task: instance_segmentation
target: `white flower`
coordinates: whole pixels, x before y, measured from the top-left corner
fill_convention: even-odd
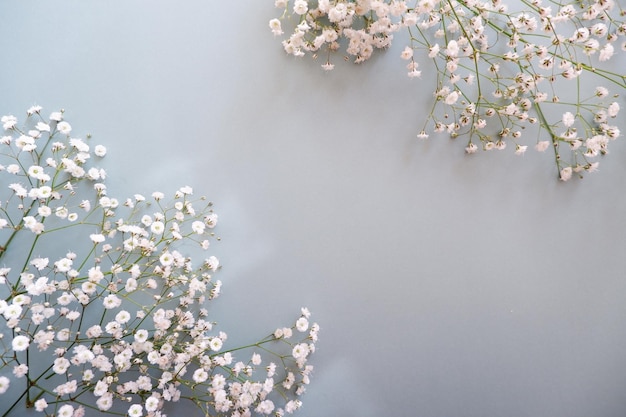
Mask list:
[[[205,227],[205,223],[201,221],[194,221],[191,226],[194,233],[199,234],[200,234],[204,233]]]
[[[73,349],[75,353],[71,360],[73,364],[83,364],[91,362],[95,358],[95,354],[87,347],[83,345],[78,345]],[[88,380],[93,378],[93,372],[89,375],[83,375],[83,380],[87,379]]]
[[[291,400],[285,404],[285,411],[290,414],[294,413],[297,410],[302,406],[302,402],[299,400]]]
[[[60,132],[64,134],[69,135],[72,129],[70,124],[69,123],[65,121],[58,122],[57,127],[57,128]]]
[[[101,396],[96,402],[96,404],[101,411],[106,411],[110,409],[112,407],[113,403],[113,399],[112,394],[107,392],[107,393]]]
[[[61,341],[65,341],[69,340],[70,335],[70,331],[68,328],[64,328],[64,329],[59,330],[56,335],[57,340]]]
[[[251,361],[253,365],[258,366],[262,363],[262,359],[260,354],[256,353],[255,352],[252,356]]]
[[[620,109],[620,107],[619,103],[615,102],[614,102],[610,104],[607,110],[607,113],[609,117],[616,117]]]
[[[607,43],[600,51],[598,60],[602,62],[609,60],[613,55],[614,53],[614,48],[611,44]]]
[[[142,405],[138,404],[134,404],[129,407],[128,412],[128,416],[131,417],[141,417],[143,414],[143,409]]]
[[[85,153],[89,152],[89,145],[86,144],[82,139],[78,138],[73,138],[69,140],[69,144],[73,147],[77,149],[79,151]]]
[[[69,213],[66,207],[57,207],[55,210],[55,215],[58,217],[63,219],[67,217]]]
[[[402,52],[401,54],[401,58],[407,60],[411,59],[413,56],[413,49],[408,46],[406,46]]]
[[[214,228],[216,225],[218,220],[218,216],[216,213],[212,213],[206,216],[205,216],[204,220],[206,224],[209,228]]]
[[[602,98],[606,97],[609,93],[608,89],[604,88],[606,87],[598,86],[595,90],[595,95],[601,98]]]
[[[309,324],[308,319],[307,321],[306,317],[300,317],[296,322],[296,329],[301,332],[303,332],[307,331]]]
[[[407,74],[409,78],[420,78],[422,72],[416,69],[410,70]]]
[[[106,238],[105,237],[104,235],[100,234],[90,234],[90,238],[94,244],[98,244],[104,242]]]
[[[160,221],[155,221],[150,225],[150,229],[152,233],[157,234],[162,234],[164,231],[165,230],[164,223]]]
[[[42,109],[42,107],[38,105],[33,105],[27,110],[27,114],[30,116],[36,113],[39,113]]]
[[[100,170],[92,167],[87,172],[87,177],[92,180],[94,181],[99,179],[100,177]]]
[[[478,149],[478,148],[474,143],[470,143],[465,149],[466,153],[471,154],[475,153]]]
[[[68,369],[70,365],[70,361],[65,358],[61,357],[54,359],[53,371],[58,374],[65,374]]]
[[[11,115],[4,115],[0,120],[3,124],[3,128],[6,130],[12,129],[17,123],[17,119],[15,116]]]
[[[140,221],[141,221],[142,224],[147,227],[151,225],[153,221],[152,217],[149,215],[143,215]]]
[[[12,342],[12,349],[17,352],[18,351],[23,351],[27,349],[30,343],[30,339],[26,336],[22,335],[19,335],[15,336]]]
[[[270,400],[262,400],[255,409],[255,412],[267,415],[271,414],[274,409],[274,403]]]
[[[292,351],[292,356],[296,359],[302,359],[307,357],[310,352],[310,349],[308,344],[304,343],[300,343],[300,344],[295,345]]]
[[[215,337],[210,340],[209,345],[212,351],[219,351],[222,347],[223,343],[221,339],[217,337]]]
[[[125,287],[126,292],[132,292],[136,290],[138,286],[137,280],[136,279],[131,277],[132,278],[128,278],[126,282]]]
[[[544,152],[549,146],[550,142],[548,141],[540,141],[535,145],[535,149],[540,152]]]
[[[572,177],[572,173],[573,173],[572,167],[564,167],[560,172],[560,179],[563,181],[567,181]]]
[[[59,395],[59,396],[68,395],[72,394],[72,393],[76,392],[77,388],[77,381],[75,380],[71,380],[63,384],[58,385],[57,387],[53,389],[53,392]],[[71,417],[73,416],[73,409],[69,415]]]
[[[25,197],[29,194],[28,193],[24,187],[23,188],[21,184],[11,184],[10,183],[9,188],[15,192],[15,195],[21,198]],[[26,216],[21,220],[23,220],[25,225],[31,224],[37,220],[32,216]]]
[[[305,14],[308,10],[308,5],[306,0],[296,0],[294,3],[293,10],[295,14],[301,15]]]
[[[30,166],[27,172],[29,176],[30,176],[37,179],[47,181],[51,178],[46,174],[41,166],[33,165],[34,166]]]
[[[73,406],[69,404],[65,404],[59,408],[57,415],[57,417],[72,417],[74,413],[74,408]]]
[[[457,41],[455,40],[450,40],[447,46],[446,50],[446,54],[450,57],[455,57],[458,55],[459,51],[459,46]]]
[[[180,193],[184,194],[185,195],[189,195],[193,194],[193,190],[192,187],[186,186],[179,188]]]
[[[62,258],[55,262],[54,264],[57,271],[62,273],[64,272],[68,272],[71,268],[73,264],[72,260],[66,257],[67,258]]]
[[[487,123],[485,119],[479,119],[474,122],[474,128],[480,130],[480,129],[484,129],[486,127]]]
[[[146,399],[145,404],[146,411],[151,412],[156,411],[159,407],[160,402],[158,398],[159,397],[154,396],[158,394],[154,394],[152,395]]]
[[[459,97],[459,94],[456,90],[451,92],[445,97],[444,102],[448,105],[452,105],[456,103]]]
[[[568,111],[563,114],[562,119],[564,126],[569,127],[573,125],[575,120],[575,116],[570,112]]]
[[[2,313],[5,318],[5,319],[9,320],[18,318],[22,313],[23,309],[22,308],[19,304],[11,303],[13,304],[7,305],[3,309]]]
[[[219,266],[219,259],[214,256],[210,256],[209,258],[205,260],[205,265],[210,269],[214,271],[216,271]]]
[[[435,58],[438,54],[440,50],[440,46],[437,44],[435,44],[429,48],[428,58]]]
[[[105,146],[101,145],[96,145],[94,149],[94,154],[99,157],[104,157],[106,154],[107,150]]]
[[[76,311],[71,311],[66,314],[66,318],[71,321],[74,321],[80,317],[80,312]]]
[[[27,374],[28,370],[28,366],[25,364],[21,364],[16,366],[13,368],[13,373],[17,378],[21,378],[25,376]]]
[[[272,31],[273,34],[277,36],[281,35],[285,32],[283,32],[281,27],[281,23],[279,19],[274,18],[269,21],[269,26]]]
[[[143,329],[140,329],[135,332],[134,339],[139,343],[143,343],[147,341],[149,336],[149,334],[147,330]]]
[[[174,258],[171,253],[166,251],[160,256],[159,260],[162,266],[170,266],[174,262]]]
[[[125,310],[122,310],[116,314],[115,319],[118,323],[123,324],[127,323],[131,318],[131,316],[129,312]]]
[[[94,387],[93,392],[94,395],[99,397],[104,395],[108,392],[109,384],[103,380],[98,380],[100,381],[97,381]]]
[[[34,149],[35,148],[34,143],[34,138],[30,136],[22,135],[15,141],[16,146],[22,150],[23,151],[30,151]]]
[[[527,150],[527,146],[525,145],[517,145],[516,147],[515,154],[519,156],[519,155],[523,155],[526,151]]]
[[[106,309],[111,309],[119,307],[121,304],[121,299],[114,294],[109,294],[111,295],[106,296],[103,301],[103,304]]]
[[[200,383],[204,382],[208,379],[209,375],[207,371],[201,368],[195,371],[192,377],[192,378],[196,383]]]
[[[36,411],[41,412],[43,412],[48,405],[47,401],[43,398],[41,398],[34,403]]]
[[[10,385],[10,379],[5,376],[0,376],[0,394],[4,394],[8,389]]]
[[[91,267],[88,271],[88,277],[90,282],[98,283],[103,277],[104,279],[104,274],[101,269],[99,265],[95,267]]]
[[[36,126],[36,129],[42,132],[50,132],[51,128],[50,127],[47,123],[42,122],[38,122]]]

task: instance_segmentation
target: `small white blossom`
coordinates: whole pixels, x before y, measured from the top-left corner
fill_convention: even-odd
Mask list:
[[[300,15],[301,15],[305,14],[308,10],[308,5],[306,0],[295,0],[293,8],[294,13]]]
[[[535,145],[535,149],[540,152],[544,152],[549,146],[550,142],[548,141],[540,141]]]
[[[74,408],[72,405],[68,404],[63,404],[59,409],[57,413],[57,417],[72,417],[74,413]]]
[[[0,394],[4,394],[9,388],[10,384],[10,379],[5,376],[0,376]]]
[[[568,181],[572,176],[573,171],[571,167],[564,167],[560,172],[560,179],[563,181]]]
[[[134,404],[129,407],[129,408],[127,413],[129,417],[139,417],[143,416],[143,406],[139,404]]]
[[[103,157],[106,155],[107,151],[106,147],[102,145],[96,145],[94,149],[94,154],[99,157]]]
[[[308,330],[309,323],[306,317],[302,317],[296,321],[296,329],[301,332],[304,332]]]
[[[570,112],[565,112],[562,117],[562,121],[564,125],[564,126],[569,127],[573,125],[575,120],[575,116]]]
[[[23,351],[27,349],[30,343],[30,339],[26,336],[22,335],[18,335],[13,338],[12,343],[12,349],[17,352],[19,351]]]
[[[41,412],[42,412],[46,409],[48,405],[47,401],[43,398],[38,399],[34,404],[36,411]]]

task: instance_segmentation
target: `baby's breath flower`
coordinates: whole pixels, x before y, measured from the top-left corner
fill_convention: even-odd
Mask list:
[[[226,332],[214,332],[206,304],[219,296],[222,282],[211,277],[219,268],[219,259],[209,255],[196,268],[192,258],[181,253],[189,240],[207,250],[218,218],[209,204],[201,207],[190,186],[178,188],[171,201],[165,201],[165,193],[154,192],[152,204],[140,194],[120,200],[109,195],[104,181],[108,173],[94,166],[90,155],[105,156],[106,148],[99,144],[91,151],[85,140],[69,137],[73,128],[61,112],[53,112],[48,123],[37,121],[35,129],[20,129],[14,116],[1,117],[7,134],[0,139],[0,155],[18,162],[0,166],[0,176],[12,176],[4,182],[9,200],[0,202],[0,228],[6,236],[26,233],[50,235],[50,239],[34,239],[33,247],[25,251],[0,251],[0,262],[14,265],[0,268],[0,319],[5,320],[5,329],[0,338],[10,337],[3,354],[0,349],[0,396],[10,389],[25,398],[24,388],[11,386],[11,380],[28,376],[30,383],[24,387],[44,394],[34,402],[34,410],[58,416],[83,417],[87,410],[82,401],[105,413],[125,402],[129,416],[160,415],[165,402],[174,402],[184,399],[178,384],[184,384],[204,403],[224,412],[233,411],[238,387],[252,386],[254,392],[244,407],[265,414],[272,413],[277,405],[266,397],[281,381],[277,375],[291,375],[284,401],[302,392],[299,387],[309,382],[304,363],[313,350],[308,311],[304,309],[294,328],[304,334],[283,346],[279,344],[282,369],[269,364],[266,377],[256,380],[255,368],[265,362],[264,354],[272,354],[272,336],[252,344],[262,349],[261,353],[253,352],[249,363],[236,362],[230,350],[218,355],[228,341]],[[308,346],[309,354],[298,359],[289,358],[292,344]],[[283,327],[280,334],[287,339],[293,336],[291,327]],[[157,383],[148,376],[152,369],[161,372]],[[41,108],[33,107],[26,113],[37,118]],[[59,380],[46,376],[46,372],[64,376]],[[214,366],[231,367],[235,373],[218,369]],[[22,217],[7,217],[5,213],[23,213]],[[93,317],[101,317],[101,324],[91,324]],[[50,146],[38,147],[48,137]],[[28,367],[31,360],[37,362],[37,367]],[[329,40],[338,34],[329,30]],[[311,30],[304,23],[299,30]],[[56,404],[51,412],[48,401]],[[151,393],[147,400],[142,393]]]
[[[30,341],[28,337],[23,335],[18,335],[13,338],[12,343],[12,349],[16,352],[18,352],[23,351],[27,349],[30,343]]]
[[[359,64],[370,58],[374,49],[389,46],[396,30],[408,29],[410,42],[400,53],[401,59],[408,60],[407,75],[411,78],[421,77],[418,61],[420,57],[435,60],[434,69],[438,72],[435,93],[436,104],[425,122],[434,121],[434,133],[448,133],[452,138],[467,133],[470,145],[473,138],[480,138],[484,149],[505,149],[508,141],[515,140],[515,153],[522,154],[528,145],[523,143],[523,133],[528,124],[538,125],[547,137],[552,138],[559,172],[567,165],[563,153],[571,151],[573,161],[599,153],[596,149],[592,153],[578,146],[557,146],[561,133],[554,130],[558,124],[584,135],[593,136],[609,118],[616,117],[620,104],[603,101],[610,94],[605,87],[598,87],[592,100],[585,97],[577,79],[601,74],[605,81],[621,90],[626,88],[622,75],[603,64],[626,49],[625,40],[616,46],[618,39],[626,34],[624,15],[612,2],[594,0],[582,10],[572,0],[561,4],[544,6],[538,2],[524,6],[521,11],[509,12],[505,5],[478,1],[456,3],[452,6],[431,1],[420,1],[410,9],[405,2],[386,0],[371,2],[338,2],[320,1],[316,9],[310,10],[306,0],[296,0],[291,11],[300,17],[294,21],[294,32],[282,43],[285,51],[296,56],[315,54],[325,45],[330,54],[341,48],[340,37],[345,41],[347,55]],[[274,3],[281,9],[282,17],[270,20],[270,28],[276,36],[283,33],[283,25],[290,14],[286,9],[288,2],[281,0]],[[562,100],[557,89],[568,90],[571,83],[573,89],[579,89],[576,101]],[[566,108],[559,120],[549,119],[543,109],[549,107]],[[486,140],[483,131],[501,131],[498,141]],[[586,168],[589,164],[572,164],[572,172],[595,171]],[[471,113],[463,112],[467,101],[481,104]],[[448,106],[444,119],[438,117],[439,104]],[[332,69],[331,58],[321,65],[326,70]],[[426,139],[430,133],[423,129],[417,136]],[[537,149],[546,150],[545,140],[540,140]],[[467,153],[474,153],[476,149],[471,145],[466,148]],[[611,138],[617,137],[619,131],[611,130]]]

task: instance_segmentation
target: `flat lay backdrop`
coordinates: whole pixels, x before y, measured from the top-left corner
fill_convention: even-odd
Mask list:
[[[313,364],[317,366],[299,416],[534,417],[623,417],[626,413],[626,197],[624,186],[626,147],[623,138],[611,144],[611,154],[602,159],[599,172],[567,183],[558,182],[550,153],[514,156],[512,150],[464,156],[463,144],[442,136],[418,141],[419,115],[427,111],[431,86],[406,78],[400,42],[360,67],[336,58],[336,70],[326,74],[315,61],[287,56],[269,30],[268,20],[278,15],[271,1],[160,0],[64,1],[0,0],[0,113],[22,115],[33,104],[43,105],[45,114],[63,108],[76,134],[92,133],[95,141],[106,145],[109,194],[123,198],[135,193],[172,192],[184,184],[213,201],[220,220],[217,231],[222,240],[212,251],[221,258],[223,295],[210,310],[232,341],[250,341],[291,322],[305,305],[322,328]]]

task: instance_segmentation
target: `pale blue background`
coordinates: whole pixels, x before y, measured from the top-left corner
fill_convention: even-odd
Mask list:
[[[358,68],[337,59],[337,71],[324,74],[315,63],[286,56],[266,25],[276,14],[271,0],[226,1],[204,0],[166,1],[56,1],[0,0],[0,113],[22,114],[34,103],[50,111],[64,107],[75,132],[92,133],[95,140],[108,146],[109,193],[120,197],[189,185],[215,202],[222,242],[215,249],[223,264],[224,295],[212,310],[233,341],[243,341],[289,322],[303,304],[309,307],[322,327],[313,380],[299,416],[538,417],[623,417],[626,413],[626,215],[624,139],[613,142],[597,173],[570,183],[558,183],[550,155],[530,152],[522,158],[507,153],[464,156],[463,145],[441,136],[422,143],[415,138],[420,113],[426,110],[419,80],[408,80],[398,55],[402,44]]]

